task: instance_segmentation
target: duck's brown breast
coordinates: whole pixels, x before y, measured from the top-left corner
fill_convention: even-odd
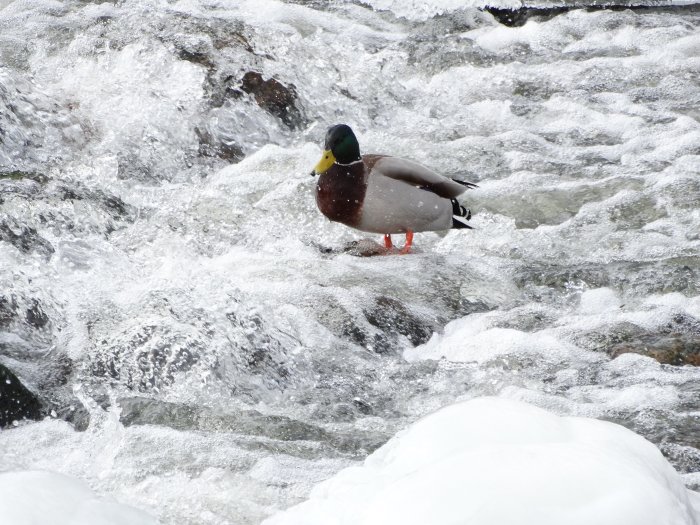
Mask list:
[[[339,222],[351,226],[356,226],[360,221],[361,214],[367,186],[365,164],[359,163],[346,166],[335,164],[319,177],[316,190],[316,200],[319,210],[332,221]]]

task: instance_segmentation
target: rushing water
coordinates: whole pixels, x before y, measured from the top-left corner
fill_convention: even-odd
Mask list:
[[[210,0],[93,2],[44,0],[1,0],[0,15],[0,360],[43,396],[48,418],[0,433],[0,470],[44,468],[83,478],[96,488],[174,524],[252,524],[304,498],[313,484],[358,461],[412,420],[454,400],[492,394],[525,400],[560,414],[588,415],[620,422],[656,443],[693,488],[700,486],[700,354],[700,12],[693,8],[646,11],[571,11],[506,28],[486,12],[448,1],[426,7],[419,2],[228,1]],[[354,126],[363,151],[409,156],[447,175],[480,184],[463,199],[473,212],[475,230],[416,235],[414,255],[358,258],[345,245],[364,236],[324,219],[315,207],[311,176],[326,127],[339,121]],[[277,80],[288,101],[276,106],[244,83],[252,71]]]

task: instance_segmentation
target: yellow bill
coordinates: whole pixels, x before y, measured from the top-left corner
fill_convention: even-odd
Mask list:
[[[325,150],[321,159],[317,164],[314,169],[314,173],[320,174],[324,173],[334,164],[336,160],[331,150]]]

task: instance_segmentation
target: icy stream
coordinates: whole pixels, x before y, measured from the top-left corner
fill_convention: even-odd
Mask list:
[[[246,0],[118,1],[0,0],[0,361],[43,399],[45,419],[0,432],[0,470],[46,469],[81,478],[95,490],[150,513],[166,524],[254,524],[304,499],[314,484],[363,459],[411,421],[449,403],[487,394],[522,400],[562,415],[583,415],[619,422],[657,444],[691,488],[700,489],[700,122],[700,10],[596,11],[574,10],[507,28],[487,12],[447,0],[425,9],[418,2],[350,2]],[[414,255],[358,258],[343,247],[365,236],[325,220],[316,208],[310,174],[326,127],[339,121],[353,125],[364,151],[408,156],[447,175],[480,184],[463,199],[474,213],[474,231],[416,235]],[[268,101],[265,88],[285,93],[288,105]]]

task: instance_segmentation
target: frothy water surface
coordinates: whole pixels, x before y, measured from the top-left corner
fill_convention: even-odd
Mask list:
[[[428,12],[401,2],[147,1],[100,3],[17,0],[0,6],[0,274],[0,361],[46,397],[55,417],[0,433],[1,470],[43,468],[81,477],[95,489],[158,516],[164,524],[254,523],[303,499],[315,483],[360,460],[409,422],[447,403],[486,394],[522,399],[563,415],[586,415],[620,422],[656,443],[694,489],[700,485],[699,399],[700,291],[700,36],[697,10],[568,12],[512,28],[500,25],[489,13],[444,1]],[[354,127],[364,152],[384,152],[413,158],[451,177],[479,183],[463,200],[473,210],[475,231],[417,235],[414,255],[358,258],[342,248],[363,235],[325,220],[315,207],[311,176],[326,126],[343,121]],[[280,84],[264,84],[291,103],[283,108],[256,89],[253,71]]]

